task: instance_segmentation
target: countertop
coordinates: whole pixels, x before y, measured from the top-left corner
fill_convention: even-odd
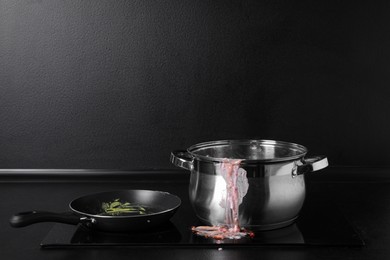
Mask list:
[[[41,249],[40,243],[53,226],[53,223],[41,223],[18,229],[10,227],[8,222],[11,215],[17,212],[39,209],[62,212],[68,210],[68,203],[74,199],[86,194],[109,190],[124,189],[155,189],[175,192],[182,200],[184,206],[189,204],[188,193],[189,172],[181,171],[159,170],[151,171],[74,170],[0,170],[0,190],[1,198],[0,225],[2,232],[0,232],[0,250],[2,259],[84,259],[116,259],[120,258],[143,259],[284,259],[390,259],[390,168],[372,168],[330,167],[319,172],[305,175],[307,192],[307,196],[314,195],[337,205],[365,243],[364,247],[336,247],[332,246],[320,247],[270,246],[226,248],[219,250],[215,248],[179,248],[163,247],[153,248],[131,247],[91,248],[63,249]],[[179,210],[191,210],[186,206]]]

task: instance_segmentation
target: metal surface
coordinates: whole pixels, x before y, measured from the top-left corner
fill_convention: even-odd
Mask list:
[[[220,164],[225,158],[242,160],[240,167],[246,171],[249,184],[248,190],[239,208],[239,221],[241,226],[263,230],[273,229],[283,227],[293,223],[298,216],[304,202],[306,193],[305,186],[304,174],[324,168],[328,165],[327,158],[321,156],[304,159],[307,149],[303,146],[297,144],[268,140],[226,140],[220,141],[203,143],[192,146],[186,152],[182,151],[173,152],[171,156],[171,162],[180,167],[191,171],[189,190],[190,201],[198,218],[207,224],[216,225],[225,224],[225,210],[220,204],[226,193],[226,183],[218,169]]]
[[[242,159],[244,163],[258,162],[269,163],[299,159],[307,153],[307,148],[298,144],[280,141],[270,140],[222,140],[218,141],[204,142],[189,147],[187,151],[193,157],[202,160],[209,161],[220,162],[225,158],[238,159]]]

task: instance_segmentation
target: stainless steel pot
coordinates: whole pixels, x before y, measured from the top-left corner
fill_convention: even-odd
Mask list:
[[[308,151],[306,147],[293,143],[270,140],[224,140],[201,143],[191,146],[187,150],[175,151],[171,153],[171,162],[175,165],[191,171],[189,190],[189,197],[197,217],[207,225],[221,225],[225,223],[225,210],[220,204],[226,194],[226,183],[219,169],[221,164],[228,159],[237,159],[241,160],[239,167],[246,171],[247,180],[249,185],[239,207],[239,222],[242,227],[260,230],[268,230],[283,227],[292,224],[298,216],[305,200],[305,185],[304,174],[322,169],[328,166],[328,162],[326,156],[319,156],[304,158]]]

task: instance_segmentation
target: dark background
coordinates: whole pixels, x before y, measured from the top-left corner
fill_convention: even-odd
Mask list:
[[[390,139],[389,109],[390,83],[390,1],[259,1],[193,0],[141,1],[43,0],[1,0],[0,7],[0,168],[94,168],[117,169],[161,169],[174,168],[169,161],[170,152],[199,142],[222,139],[252,138],[281,140],[299,143],[308,147],[311,155],[326,154],[332,166],[388,166]]]

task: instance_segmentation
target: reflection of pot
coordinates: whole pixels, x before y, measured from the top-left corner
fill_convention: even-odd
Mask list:
[[[328,166],[327,158],[322,156],[305,158],[307,150],[304,146],[292,143],[268,140],[223,140],[196,144],[183,151],[174,151],[171,155],[172,164],[191,171],[189,194],[192,205],[199,219],[208,224],[216,225],[225,223],[225,211],[221,206],[221,202],[226,192],[226,183],[218,170],[221,163],[227,159],[241,159],[240,167],[245,170],[248,178],[249,188],[239,208],[239,219],[241,226],[254,229],[265,230],[283,227],[293,223],[298,216],[305,198],[305,187],[304,174],[324,168]]]

